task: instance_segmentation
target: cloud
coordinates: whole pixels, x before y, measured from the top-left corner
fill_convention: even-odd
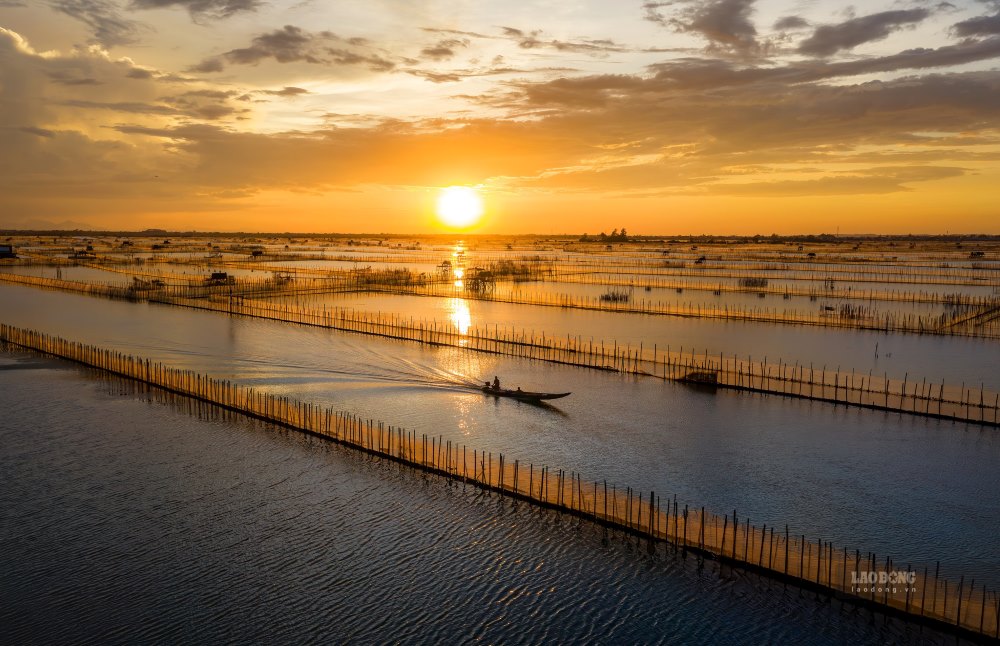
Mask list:
[[[143,68],[133,67],[125,74],[129,78],[141,80],[148,80],[154,78],[154,75],[152,71]]]
[[[350,188],[366,184],[435,185],[445,181],[478,183],[499,176],[526,188],[596,192],[652,190],[666,194],[747,195],[833,195],[890,193],[910,190],[909,184],[957,177],[969,171],[943,161],[963,154],[961,138],[976,146],[997,146],[1000,136],[989,126],[1000,117],[1000,73],[972,73],[909,78],[847,86],[793,85],[778,94],[769,83],[735,88],[707,95],[699,91],[677,91],[651,79],[620,75],[535,83],[522,99],[535,105],[558,105],[562,108],[532,121],[436,120],[412,124],[395,121],[302,133],[255,134],[209,125],[183,125],[161,128],[119,127],[117,131],[159,139],[194,163],[177,181],[218,190]],[[903,166],[904,157],[879,158],[880,146],[898,151],[901,144],[924,147]],[[777,166],[788,180],[772,180]],[[922,134],[933,130],[954,133],[934,136]],[[248,158],[259,161],[247,167]]]
[[[516,42],[519,48],[526,50],[543,49],[551,49],[562,52],[582,53],[594,56],[604,56],[610,53],[617,53],[631,51],[628,47],[620,45],[609,39],[587,39],[569,40],[549,39],[543,38],[543,30],[525,31],[514,27],[502,26],[502,38]]]
[[[925,48],[906,50],[897,54],[842,62],[813,61],[789,63],[783,66],[763,67],[737,65],[730,61],[715,59],[687,58],[651,65],[649,69],[655,73],[657,79],[675,88],[712,88],[759,83],[782,84],[805,83],[837,78],[911,69],[925,69],[958,65],[1000,57],[1000,37],[976,41],[969,41],[933,49]]]
[[[588,132],[589,152],[565,156],[564,163],[530,177],[517,178],[517,185],[571,191],[702,195],[834,195],[889,193],[909,190],[908,183],[953,178],[968,172],[946,162],[956,159],[987,159],[969,154],[969,146],[1000,146],[1000,133],[992,126],[1000,116],[1000,72],[931,75],[849,85],[777,81],[765,75],[737,84],[705,86],[704,79],[718,74],[709,61],[687,70],[692,78],[681,85],[666,77],[645,78],[628,75],[607,75],[522,84],[521,102],[530,108],[555,108],[533,124],[558,139],[558,133]],[[861,171],[836,170],[836,165],[883,164],[889,160],[897,163]],[[880,156],[883,151],[913,150],[909,156]],[[815,167],[830,169],[823,178],[815,179]],[[739,182],[733,181],[734,168],[741,169]],[[791,179],[774,182],[776,173]]]
[[[809,22],[800,16],[792,15],[783,17],[776,21],[773,27],[776,30],[792,30],[805,28],[809,26]]]
[[[496,39],[497,37],[476,32],[459,30],[428,27],[421,27],[421,30],[429,33],[460,36],[464,37],[482,39]]]
[[[80,85],[98,85],[101,83],[97,79],[88,77],[81,77],[70,71],[64,70],[57,70],[49,73],[48,76],[54,82],[69,86]]]
[[[283,97],[289,97],[294,98],[311,92],[303,88],[287,86],[279,90],[261,90],[260,93],[268,95]]]
[[[78,108],[106,110],[147,115],[176,115],[181,114],[181,111],[173,107],[159,104],[135,102],[105,102],[86,100],[74,100],[63,101],[61,105]]]
[[[467,48],[470,44],[470,40],[466,38],[458,39],[453,38],[440,40],[435,44],[424,47],[421,51],[421,57],[436,61],[440,61],[447,60],[455,56],[457,49],[462,48]]]
[[[382,56],[370,53],[366,54],[342,48],[328,48],[325,52],[327,56],[325,64],[342,65],[355,65],[364,66],[372,71],[381,72],[385,72],[393,70],[396,66],[396,62]]]
[[[248,110],[234,104],[235,90],[196,86],[189,80],[139,67],[129,58],[112,60],[106,51],[96,47],[80,48],[64,54],[54,51],[39,53],[14,32],[0,28],[0,85],[7,91],[0,95],[0,122],[22,128],[41,129],[62,136],[63,131],[73,129],[85,131],[85,136],[97,138],[109,115],[123,115],[142,124],[170,122],[178,120],[209,121],[240,119]]]
[[[298,27],[287,25],[281,29],[253,37],[250,47],[231,50],[222,56],[230,63],[248,65],[256,64],[265,59],[271,58],[280,63],[303,61],[311,63],[323,62],[314,51],[314,43],[328,39],[333,35],[326,32],[314,35]]]
[[[771,180],[778,169],[770,164],[748,164],[736,156],[721,156],[716,158],[689,158],[680,163],[673,159],[661,157],[652,161],[643,161],[643,157],[612,162],[604,160],[585,166],[560,169],[522,180],[528,187],[589,192],[619,191],[624,194],[643,195],[695,195],[763,197],[827,196],[884,194],[913,191],[911,184],[959,177],[968,173],[968,169],[952,166],[919,165],[905,166],[886,165],[840,171],[833,160],[801,160],[820,163],[829,168],[822,170],[807,165],[793,171],[788,171],[789,159],[774,158],[772,162],[783,165],[782,175],[794,174],[796,179]]]
[[[143,31],[150,30],[147,25],[125,17],[120,4],[114,0],[45,0],[50,8],[73,18],[87,25],[92,31],[94,41],[107,48],[136,43]],[[242,12],[255,11],[261,4],[261,0],[130,0],[129,9],[152,9],[176,6],[187,9],[192,18],[224,18]],[[0,0],[0,7],[10,7],[25,6],[19,2]]]
[[[121,13],[117,4],[109,0],[48,0],[48,4],[52,9],[69,16],[87,25],[93,33],[94,40],[105,47],[111,47],[135,43],[143,27],[140,23],[125,18]]]
[[[238,13],[256,11],[263,3],[259,0],[132,0],[130,7],[137,9],[152,9],[174,7],[184,8],[194,17],[204,17],[217,19],[226,18]]]
[[[0,29],[0,123],[5,124],[0,159],[0,206],[36,204],[41,211],[85,197],[102,197],[101,208],[133,208],[139,203],[166,210],[209,208],[233,197],[269,191],[352,191],[368,185],[413,186],[490,182],[514,188],[636,195],[859,195],[910,191],[919,182],[944,181],[980,170],[972,166],[1000,147],[1000,72],[944,73],[854,83],[850,76],[945,66],[1000,57],[1000,38],[967,39],[948,46],[845,61],[819,59],[767,64],[733,56],[675,58],[637,73],[580,75],[578,70],[560,70],[560,78],[525,79],[531,71],[499,59],[458,69],[428,70],[376,48],[371,42],[288,26],[252,37],[247,46],[217,55],[218,68],[271,62],[372,67],[382,60],[382,68],[442,83],[475,76],[520,74],[485,88],[471,83],[462,100],[488,106],[494,118],[474,118],[445,104],[438,117],[412,122],[382,120],[371,115],[335,115],[315,130],[253,132],[241,121],[274,97],[294,99],[309,90],[275,81],[271,86],[248,87],[172,77],[124,59],[116,62],[97,48],[40,55],[14,33]],[[518,44],[530,38],[551,52],[561,42],[613,47],[611,40],[550,40],[542,34],[509,28],[502,37]],[[693,12],[682,15],[693,26]]]
[[[1000,34],[1000,14],[989,16],[980,16],[968,19],[957,23],[951,28],[957,36],[964,37],[995,35]]]
[[[187,71],[193,73],[215,73],[222,72],[225,67],[222,57],[211,57],[205,59],[199,63],[187,68]]]
[[[648,2],[643,5],[646,13],[645,19],[684,33],[695,33],[707,39],[712,46],[742,52],[751,52],[761,48],[756,38],[757,34],[755,26],[751,20],[755,0],[713,0],[706,2],[696,2],[692,0],[682,0],[678,2]],[[661,9],[678,6],[682,7],[669,16],[663,14]]]
[[[207,73],[222,72],[226,65],[256,65],[263,61],[270,59],[282,64],[300,62],[321,65],[365,66],[374,71],[389,71],[395,68],[396,62],[372,51],[357,51],[367,45],[367,40],[354,38],[345,40],[328,31],[313,33],[292,25],[287,25],[282,28],[253,37],[248,47],[230,50],[218,56],[208,58],[187,69],[191,72]]]
[[[216,73],[224,71],[228,65],[257,65],[266,60],[273,60],[279,63],[304,63],[329,66],[362,67],[374,72],[388,72],[399,71],[437,83],[453,82],[470,77],[529,71],[512,68],[501,69],[494,65],[491,69],[438,70],[417,68],[418,60],[393,55],[377,48],[364,38],[343,38],[329,31],[311,32],[291,24],[282,28],[254,36],[249,46],[235,49],[204,59],[186,70],[197,73]],[[608,39],[561,40],[545,38],[540,30],[527,32],[511,27],[503,27],[501,36],[487,36],[473,32],[422,27],[423,31],[463,37],[443,38],[421,49],[420,56],[423,60],[441,62],[455,58],[459,49],[470,47],[472,38],[511,39],[523,50],[548,49],[561,52],[580,53],[598,57],[614,52],[632,51]]]
[[[908,185],[912,183],[959,177],[967,173],[966,169],[954,167],[922,166],[918,167],[878,167],[856,171],[845,171],[814,179],[774,181],[736,182],[719,182],[706,187],[708,193],[714,195],[747,196],[822,196],[883,194],[912,191]]]
[[[571,105],[575,107],[593,107],[607,105],[613,96],[619,96],[633,92],[641,91],[646,82],[641,78],[631,75],[600,75],[580,78],[562,78],[542,83],[524,84],[525,98],[529,103],[537,105]]]
[[[472,69],[458,69],[446,71],[438,71],[415,68],[403,69],[405,73],[421,78],[434,83],[443,83],[458,82],[468,78],[477,78],[516,74],[528,74],[557,72],[561,73],[579,71],[572,68],[556,68],[552,67],[544,68],[518,68],[506,66],[492,66],[492,67]],[[474,100],[480,97],[470,97]]]
[[[52,138],[55,136],[55,132],[47,129],[29,126],[24,126],[19,128],[20,131],[42,137],[48,138]]]
[[[426,80],[433,83],[449,83],[458,82],[469,76],[461,72],[439,72],[430,70],[416,69],[407,69],[406,73]]]
[[[925,9],[910,9],[887,11],[851,19],[835,25],[822,25],[816,28],[812,35],[799,43],[798,52],[817,57],[827,57],[843,50],[848,50],[864,43],[881,40],[903,27],[921,22],[930,15],[930,11]]]
[[[249,109],[236,107],[229,103],[230,99],[236,97],[241,93],[234,90],[224,90],[203,89],[188,91],[178,95],[163,97],[162,102],[172,107],[177,114],[204,120],[213,121],[229,117],[236,117],[248,113]]]

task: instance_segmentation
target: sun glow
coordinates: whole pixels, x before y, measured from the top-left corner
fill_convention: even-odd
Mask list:
[[[471,313],[467,302],[463,299],[457,298],[453,298],[448,302],[449,317],[452,323],[462,336],[467,334],[471,325]]]
[[[437,214],[439,219],[444,225],[454,228],[463,228],[468,227],[478,222],[483,212],[483,202],[478,192],[472,188],[461,186],[451,186],[441,190],[437,203]]]

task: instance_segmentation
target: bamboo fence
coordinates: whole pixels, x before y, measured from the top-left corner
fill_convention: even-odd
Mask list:
[[[140,301],[163,300],[173,298],[206,298],[214,296],[250,296],[267,297],[297,294],[332,293],[339,291],[356,291],[356,281],[335,281],[324,279],[282,281],[271,277],[238,278],[231,283],[190,282],[179,284],[165,284],[161,286],[141,285],[125,282],[117,283],[70,280],[0,272],[0,282],[57,290],[75,292],[121,300]]]
[[[789,527],[755,526],[750,519],[733,514],[720,515],[670,499],[597,480],[584,480],[581,473],[527,463],[425,434],[265,392],[186,370],[180,370],[146,359],[1,324],[0,342],[61,358],[335,442],[375,456],[567,514],[735,566],[770,576],[850,602],[978,639],[1000,637],[1000,595],[964,575],[956,582],[941,576],[939,567],[914,570],[910,564],[835,545],[825,540],[790,534]]]
[[[394,282],[391,272],[349,272],[333,272],[326,278],[299,278],[283,283],[270,278],[242,278],[229,285],[210,285],[191,282],[144,289],[125,283],[103,283],[65,280],[0,272],[0,281],[79,292],[131,300],[147,300],[164,296],[203,297],[220,294],[253,296],[369,290],[408,295],[465,298],[517,304],[641,314],[874,330],[890,332],[1000,338],[1000,301],[995,297],[958,297],[954,301],[959,307],[941,314],[922,314],[853,307],[807,312],[796,310],[723,304],[668,302],[660,300],[631,299],[627,302],[612,302],[593,297],[525,290],[457,291],[450,281],[427,280],[411,276],[411,280]]]
[[[659,258],[628,259],[615,256],[572,260],[562,259],[553,265],[557,273],[617,273],[740,278],[745,277],[764,277],[816,281],[830,277],[842,282],[869,282],[970,285],[997,285],[997,276],[993,270],[950,266],[933,268],[918,267],[911,270],[901,265],[867,266],[863,264],[789,263],[785,261],[757,262],[730,262],[723,257],[709,256],[702,260],[670,255]]]
[[[905,379],[889,379],[888,375],[848,373],[798,363],[757,361],[727,356],[677,352],[661,348],[568,336],[564,337],[499,327],[475,326],[461,332],[450,323],[341,308],[319,309],[248,299],[243,296],[323,292],[331,291],[331,282],[275,284],[272,279],[248,279],[233,285],[175,285],[151,291],[137,290],[132,286],[84,282],[0,273],[0,281],[79,292],[110,298],[149,301],[394,338],[427,344],[452,346],[470,350],[627,373],[651,375],[670,380],[708,382],[712,386],[768,393],[995,426],[1000,425],[1000,395],[964,383],[960,386]],[[353,290],[351,282],[341,283],[340,290]]]
[[[646,375],[671,380],[705,383],[710,386],[774,394],[994,426],[1000,425],[1000,394],[963,383],[959,386],[911,379],[890,379],[887,374],[848,373],[811,365],[719,355],[664,348],[608,342],[569,335],[561,336],[495,326],[471,326],[462,332],[450,322],[423,320],[400,315],[341,308],[309,309],[301,306],[248,299],[205,299],[171,298],[163,302],[181,306],[339,330],[434,345],[450,346],[475,351],[625,373]]]
[[[422,285],[376,288],[372,286],[372,291],[428,296],[472,299],[519,304],[626,313],[771,323],[819,326],[907,333],[1000,338],[1000,328],[990,324],[1000,317],[1000,300],[987,298],[970,312],[961,311],[936,315],[889,311],[865,310],[859,313],[857,308],[809,311],[721,304],[667,302],[662,300],[632,299],[628,302],[607,301],[597,297],[515,290],[486,292],[458,291],[451,284],[429,283]]]
[[[821,288],[814,286],[799,287],[777,284],[754,287],[699,280],[681,280],[662,277],[633,278],[626,275],[602,276],[582,274],[562,276],[541,281],[555,284],[564,283],[624,287],[639,289],[649,288],[737,293],[761,294],[831,299],[848,299],[859,300],[941,304],[959,307],[977,307],[1000,303],[1000,298],[993,296],[977,296],[959,293],[946,293],[920,290],[914,291],[878,289],[855,289],[848,287]]]

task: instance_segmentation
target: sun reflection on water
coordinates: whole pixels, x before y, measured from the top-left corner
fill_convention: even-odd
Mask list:
[[[460,298],[453,298],[448,300],[448,306],[449,318],[460,334],[466,335],[471,325],[471,313],[467,301]]]

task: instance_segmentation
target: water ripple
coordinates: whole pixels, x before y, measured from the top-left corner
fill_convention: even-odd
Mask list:
[[[0,371],[0,386],[13,404],[0,424],[0,468],[6,485],[0,490],[0,643],[268,642],[331,643],[479,642],[484,643],[876,643],[914,641],[914,633],[895,622],[871,621],[867,613],[821,602],[774,583],[682,557],[659,546],[654,553],[636,539],[474,489],[417,474],[401,466],[247,420],[189,416],[185,408],[118,393],[71,370]],[[44,408],[18,405],[44,396],[58,387],[60,398]],[[926,630],[919,638],[934,644],[944,639]]]

